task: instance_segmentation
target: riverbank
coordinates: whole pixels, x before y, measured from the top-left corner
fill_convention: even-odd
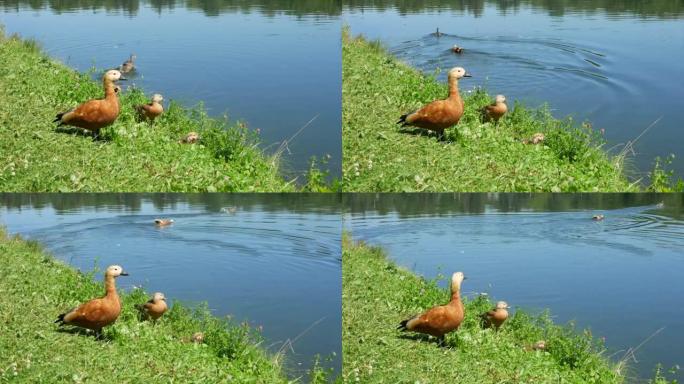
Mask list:
[[[0,265],[0,349],[0,381],[39,382],[117,382],[166,381],[214,383],[222,382],[279,383],[290,383],[284,372],[282,355],[271,356],[263,350],[261,336],[247,325],[213,317],[206,307],[192,309],[177,303],[154,326],[149,322],[139,322],[134,305],[145,302],[149,297],[141,288],[121,295],[123,311],[115,324],[104,329],[105,341],[99,341],[90,335],[61,331],[53,322],[58,314],[86,300],[103,295],[103,283],[94,281],[94,274],[82,274],[48,254],[38,243],[8,236],[4,229],[0,229],[0,252],[3,256]],[[326,383],[328,374],[321,368],[314,368],[309,377],[296,381],[303,382]],[[204,344],[190,342],[194,332],[204,332]],[[121,278],[135,279],[135,271],[129,271],[130,276]]]
[[[3,164],[0,168],[0,187],[3,191],[36,192],[286,192],[299,190],[314,191],[326,190],[325,174],[315,167],[310,168],[310,183],[299,187],[294,180],[288,181],[281,175],[279,155],[267,156],[258,146],[258,134],[239,123],[230,125],[227,121],[210,118],[202,108],[186,108],[173,101],[168,104],[165,112],[152,126],[144,122],[137,122],[133,106],[148,102],[150,96],[139,89],[127,89],[125,81],[120,84],[124,89],[120,96],[121,112],[116,122],[101,132],[102,140],[94,140],[88,136],[59,132],[55,129],[54,116],[87,100],[102,97],[101,82],[92,80],[91,74],[82,74],[47,56],[35,42],[14,37],[6,37],[0,28],[0,59],[3,64],[0,68],[0,129],[3,139],[0,143]],[[197,132],[201,138],[199,144],[180,144],[179,140],[190,132]]]
[[[548,110],[530,110],[520,105],[509,105],[510,113],[496,126],[480,123],[479,110],[494,98],[483,90],[469,91],[466,80],[461,83],[461,92],[465,99],[466,111],[458,126],[447,130],[446,142],[408,130],[401,131],[395,123],[400,115],[446,95],[446,86],[408,66],[390,55],[380,43],[366,41],[362,36],[352,37],[346,29],[343,34],[343,175],[345,191],[354,192],[375,191],[391,192],[408,191],[461,191],[465,192],[520,191],[586,192],[639,191],[638,182],[631,183],[624,174],[625,156],[610,156],[602,149],[603,137],[586,123],[579,128],[571,121],[561,121],[553,118]],[[535,145],[522,143],[533,138],[536,132],[545,135],[543,143]]]
[[[548,313],[537,317],[516,309],[498,333],[480,328],[478,315],[493,307],[492,302],[485,296],[465,300],[466,318],[458,332],[446,336],[447,349],[440,349],[435,342],[409,337],[395,329],[400,321],[435,305],[448,301],[448,291],[436,285],[438,281],[427,281],[393,263],[381,248],[353,242],[348,234],[343,241],[343,374],[345,381],[369,383],[376,382],[410,382],[433,383],[443,382],[478,383],[524,382],[625,383],[629,366],[609,361],[605,346],[587,330],[579,332],[571,327],[555,325]],[[532,350],[531,346],[542,339],[546,342],[546,350]],[[652,382],[666,383],[665,379],[659,378]]]

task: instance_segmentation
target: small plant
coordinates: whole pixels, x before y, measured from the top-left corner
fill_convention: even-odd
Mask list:
[[[672,154],[663,160],[659,157],[655,158],[655,163],[653,169],[649,174],[649,176],[651,183],[647,190],[654,192],[663,192],[667,193],[672,192],[684,192],[684,180],[681,178],[675,181],[676,176],[674,170],[671,169],[667,169],[672,163],[676,155]]]

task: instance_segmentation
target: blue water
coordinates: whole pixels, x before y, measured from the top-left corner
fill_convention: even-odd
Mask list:
[[[82,270],[88,271],[97,266],[103,269],[112,264],[121,264],[131,275],[118,281],[120,288],[127,290],[139,285],[149,292],[162,291],[172,302],[177,300],[192,304],[206,301],[217,316],[230,315],[238,321],[247,321],[254,326],[263,326],[264,346],[276,353],[288,339],[293,342],[292,350],[285,348],[286,367],[293,377],[302,376],[319,354],[323,365],[339,371],[341,367],[341,275],[340,244],[341,222],[336,199],[288,195],[263,198],[252,195],[229,196],[223,195],[68,195],[2,195],[0,199],[0,221],[9,231],[41,242],[58,258]],[[158,217],[175,218],[175,225],[158,229],[152,221]],[[221,207],[237,207],[235,214],[221,213]]]
[[[119,66],[132,53],[137,54],[137,72],[125,86],[140,86],[149,93],[162,93],[167,100],[176,100],[189,107],[202,102],[212,116],[244,121],[250,128],[260,131],[264,149],[270,154],[275,153],[284,141],[292,139],[283,150],[283,166],[288,177],[302,176],[312,155],[321,158],[331,155],[328,167],[333,176],[339,176],[341,164],[341,64],[340,21],[338,15],[330,12],[325,2],[321,2],[320,11],[314,6],[300,10],[289,8],[287,2],[228,2],[219,10],[198,7],[193,3],[171,2],[159,8],[154,2],[145,1],[106,6],[99,2],[18,2],[0,1],[0,25],[4,25],[7,33],[18,33],[23,37],[37,39],[50,55],[81,71],[85,71],[94,66],[101,69]],[[295,134],[313,119],[299,135]]]
[[[381,201],[389,195],[376,196],[355,197],[356,207],[346,216],[345,226],[356,239],[383,246],[391,259],[429,279],[461,270],[469,277],[463,287],[465,294],[472,297],[485,292],[495,300],[505,300],[513,307],[535,312],[550,309],[555,321],[562,324],[575,319],[580,329],[590,327],[596,337],[605,337],[608,352],[615,361],[624,357],[627,350],[636,347],[653,334],[661,331],[635,352],[636,360],[627,360],[629,383],[653,377],[653,370],[659,362],[666,368],[684,364],[683,336],[684,314],[681,297],[684,287],[681,275],[684,270],[684,195],[642,198],[643,206],[633,206],[634,202],[618,207],[620,201],[601,195],[583,195],[584,200],[570,208],[565,205],[572,199],[581,200],[578,196],[555,197],[550,195],[480,195],[480,199],[471,196],[431,195],[410,200]],[[592,221],[593,214],[604,214],[606,218],[603,222]],[[443,206],[441,213],[433,209],[434,204]],[[509,209],[496,208],[509,204]],[[657,205],[663,199],[664,208]],[[683,378],[680,370],[676,377]]]

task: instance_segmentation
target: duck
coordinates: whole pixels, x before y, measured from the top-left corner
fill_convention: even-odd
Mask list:
[[[420,315],[404,320],[400,323],[397,329],[404,331],[416,332],[430,335],[437,338],[440,346],[444,345],[445,335],[458,329],[463,321],[465,314],[465,310],[460,297],[461,285],[466,276],[461,272],[456,272],[452,275],[451,282],[451,299],[448,304],[434,307],[425,312]]]
[[[525,139],[521,142],[524,144],[531,144],[536,145],[542,143],[545,139],[545,135],[542,133],[535,133],[532,137],[531,139]]]
[[[154,320],[155,322],[167,311],[168,307],[166,303],[166,299],[164,294],[160,292],[155,292],[151,299],[144,304],[140,304],[136,306],[143,316],[143,318],[148,318]]]
[[[507,309],[509,309],[508,304],[504,301],[500,301],[496,303],[496,304],[494,309],[484,313],[481,315],[482,323],[484,328],[494,327],[495,331],[498,331],[501,326],[507,319],[509,315]]]
[[[545,340],[541,340],[529,345],[524,346],[524,350],[529,351],[545,351],[547,347],[546,342]]]
[[[464,49],[461,47],[457,45],[453,45],[453,47],[451,49],[452,52],[459,54],[463,53]]]
[[[133,107],[137,112],[140,120],[146,119],[153,123],[156,118],[161,115],[164,111],[163,105],[161,103],[164,99],[161,94],[154,94],[151,99],[151,102],[147,104],[137,105]]]
[[[507,113],[508,109],[506,103],[506,97],[503,95],[497,95],[493,103],[482,108],[482,116],[483,122],[488,122],[494,120],[495,124],[498,124],[499,120]]]
[[[192,342],[198,344],[202,344],[204,341],[204,337],[205,337],[203,332],[196,332],[192,335],[191,340]]]
[[[162,227],[171,225],[175,222],[174,221],[173,219],[164,219],[158,218],[154,220],[155,225]]]
[[[413,126],[434,131],[443,138],[444,130],[457,124],[464,113],[464,102],[460,95],[458,87],[458,79],[471,77],[463,67],[455,67],[448,72],[449,96],[447,99],[434,101],[414,112],[402,115],[397,123],[402,127],[409,126]]]
[[[55,323],[59,324],[59,326],[68,325],[89,329],[95,331],[96,336],[100,339],[102,328],[113,324],[119,316],[121,311],[121,303],[116,288],[115,279],[121,276],[129,276],[120,265],[110,265],[105,272],[105,289],[106,293],[104,297],[91,300],[69,311],[59,315]]]
[[[186,136],[179,140],[179,143],[184,144],[193,144],[199,141],[200,137],[198,133],[193,131],[194,132],[189,132]]]
[[[122,64],[120,65],[119,70],[123,73],[129,73],[135,70],[135,64],[134,62],[137,57],[135,54],[131,54],[128,60],[127,60]]]
[[[592,220],[595,221],[603,221],[605,218],[606,217],[602,214],[599,214],[592,216]]]
[[[116,89],[116,82],[126,80],[118,70],[108,70],[103,77],[103,85],[105,93],[104,99],[96,99],[88,101],[71,110],[57,114],[53,123],[57,122],[59,127],[64,125],[77,127],[88,130],[93,132],[94,136],[98,135],[100,129],[108,126],[114,123],[118,117],[120,111],[120,107]]]
[[[237,211],[237,207],[233,206],[228,206],[230,207],[225,207],[221,208],[221,212],[223,212],[229,214],[235,214]]]
[[[431,35],[436,37],[440,37],[444,35],[444,34],[440,32],[439,28],[436,28],[436,32],[432,33]]]

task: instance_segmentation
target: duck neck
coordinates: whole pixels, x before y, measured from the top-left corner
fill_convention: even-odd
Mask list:
[[[448,304],[455,305],[461,305],[460,289],[455,289],[457,290],[452,290],[451,299],[450,303]]]
[[[458,79],[454,77],[450,78],[449,79],[449,98],[450,100],[459,101],[462,99],[461,98],[458,85]]]
[[[109,80],[104,80],[103,85],[104,85],[105,95],[105,99],[110,100],[114,99],[115,100],[117,99],[116,95],[115,86],[113,82]]]
[[[109,275],[105,276],[105,281],[106,297],[111,298],[118,298],[118,294],[116,289],[115,278],[112,276]]]

